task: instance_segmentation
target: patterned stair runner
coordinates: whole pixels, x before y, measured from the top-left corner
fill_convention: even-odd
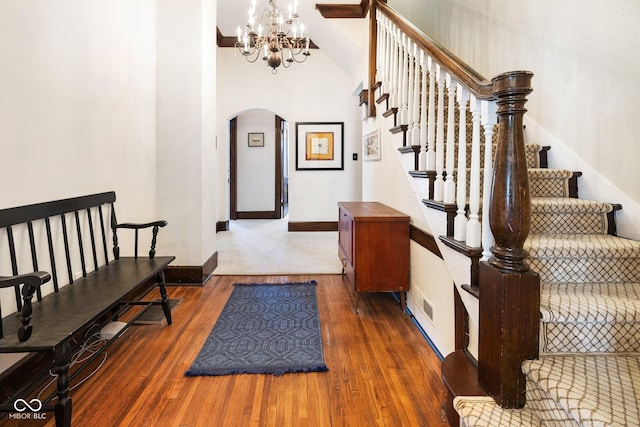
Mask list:
[[[542,169],[528,157],[532,151],[527,152],[531,201],[531,233],[524,247],[529,253],[529,264],[541,277],[541,305],[540,360],[524,362],[523,370],[527,377],[527,404],[523,410],[501,409],[491,398],[459,397],[454,402],[463,426],[605,426],[640,426],[638,417],[640,397],[640,356],[629,356],[640,352],[640,242],[609,235],[609,216],[615,209],[612,204],[571,198],[569,182],[574,176],[573,171]]]

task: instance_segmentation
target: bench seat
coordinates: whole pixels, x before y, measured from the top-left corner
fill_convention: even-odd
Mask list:
[[[153,279],[157,273],[163,271],[175,257],[158,256],[152,259],[144,258],[123,257],[110,263],[62,288],[57,292],[44,296],[43,301],[34,303],[31,323],[35,329],[27,342],[19,342],[17,330],[21,324],[21,316],[19,312],[7,316],[3,321],[5,336],[0,341],[0,353],[31,352],[51,351],[73,337],[71,332],[80,330],[83,326],[92,323],[119,305],[136,287],[144,284]]]

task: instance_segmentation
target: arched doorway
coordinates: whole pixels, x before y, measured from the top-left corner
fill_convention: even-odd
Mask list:
[[[237,115],[230,120],[229,132],[230,150],[230,193],[230,219],[279,219],[286,215],[288,208],[288,157],[289,129],[287,121],[268,110],[250,110]]]

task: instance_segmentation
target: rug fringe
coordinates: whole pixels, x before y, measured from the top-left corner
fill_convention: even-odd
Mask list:
[[[309,280],[311,281],[301,282],[289,282],[275,283],[271,282],[263,283],[234,283],[233,286],[254,286],[275,285],[317,285],[317,281],[315,280]]]
[[[267,368],[257,368],[253,369],[247,368],[216,370],[209,370],[189,369],[183,374],[188,377],[191,376],[219,376],[243,374],[269,374],[275,376],[281,376],[288,373],[301,373],[324,372],[330,371],[326,364],[319,365],[307,367],[285,368],[275,368],[271,369]]]

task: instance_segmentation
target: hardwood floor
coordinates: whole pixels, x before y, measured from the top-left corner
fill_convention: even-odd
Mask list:
[[[402,314],[399,303],[389,294],[364,294],[357,315],[352,310],[353,298],[339,274],[307,276],[215,276],[203,287],[173,286],[168,288],[169,298],[185,298],[173,311],[173,326],[155,325],[133,326],[108,349],[108,359],[99,371],[73,392],[73,426],[437,426],[446,426],[441,408],[447,394],[440,378],[440,362],[410,318]],[[195,358],[225,304],[235,282],[272,282],[303,281],[317,279],[318,302],[325,358],[330,372],[282,375],[278,377],[267,375],[238,375],[214,377],[187,377],[183,375]],[[47,413],[47,424],[40,421],[37,425],[54,425],[52,413]]]

